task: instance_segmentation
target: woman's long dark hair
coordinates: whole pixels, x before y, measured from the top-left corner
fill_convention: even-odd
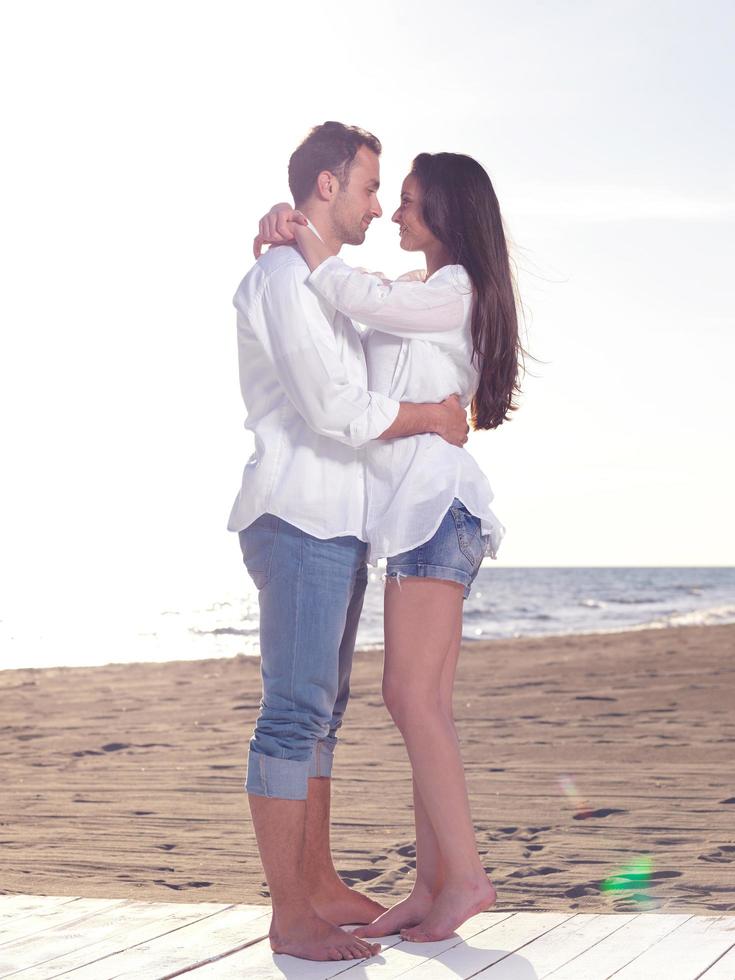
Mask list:
[[[513,400],[520,391],[520,376],[524,351],[520,343],[514,284],[498,201],[489,176],[478,162],[465,155],[450,153],[422,153],[413,161],[412,172],[421,186],[423,220],[432,233],[449,251],[452,263],[464,266],[474,287],[471,329],[473,344],[473,360],[479,372],[479,384],[471,407],[473,429],[491,429],[500,426],[517,407]]]

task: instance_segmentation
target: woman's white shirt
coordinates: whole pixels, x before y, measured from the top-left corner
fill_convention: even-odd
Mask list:
[[[480,377],[472,361],[471,317],[473,294],[470,278],[461,265],[445,266],[426,280],[424,273],[411,273],[394,282],[349,266],[335,256],[322,263],[309,277],[308,284],[337,309],[363,325],[362,339],[366,357],[370,388],[396,401],[437,402],[456,392],[465,408],[470,405]],[[467,449],[452,446],[436,434],[424,434],[386,441],[372,441],[366,445],[367,533],[370,562],[413,549],[432,537],[455,497],[461,499],[469,511],[481,519],[483,534],[487,536],[486,553],[494,557],[505,529],[489,507],[494,495],[487,478]]]

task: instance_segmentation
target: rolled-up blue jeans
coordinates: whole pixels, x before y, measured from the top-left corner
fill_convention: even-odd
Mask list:
[[[318,539],[273,515],[264,514],[239,534],[243,561],[259,593],[261,670],[263,691],[260,711],[249,746],[246,790],[255,795],[297,800],[307,798],[308,777],[331,776],[334,750],[349,695],[350,675],[358,624],[367,583],[366,544],[353,536]]]

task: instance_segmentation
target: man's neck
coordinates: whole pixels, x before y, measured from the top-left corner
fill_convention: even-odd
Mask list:
[[[336,237],[327,216],[322,209],[317,206],[308,203],[298,209],[304,214],[314,227],[321,239],[334,255],[338,254],[342,246],[343,242]]]

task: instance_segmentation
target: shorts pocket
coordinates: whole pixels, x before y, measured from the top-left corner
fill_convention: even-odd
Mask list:
[[[480,519],[471,514],[459,500],[455,500],[450,509],[456,529],[460,551],[468,562],[472,570],[476,571],[479,567],[485,554],[485,541],[483,537]]]
[[[260,517],[245,529],[239,532],[239,540],[245,566],[257,589],[261,590],[268,582],[271,576],[272,561],[278,535],[279,519],[272,515],[266,514]]]

